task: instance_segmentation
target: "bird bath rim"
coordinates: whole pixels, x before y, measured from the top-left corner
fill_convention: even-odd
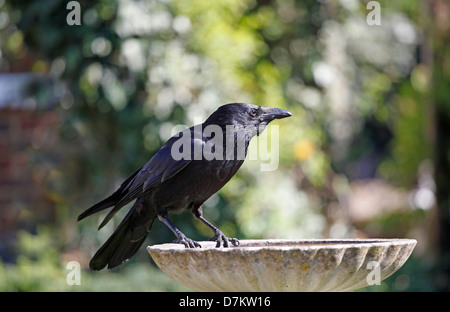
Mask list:
[[[173,279],[190,288],[201,291],[341,291],[357,289],[368,286],[367,278],[370,261],[376,261],[379,266],[380,281],[388,277],[398,270],[408,259],[417,242],[413,239],[392,239],[377,238],[373,239],[277,239],[241,240],[239,247],[215,248],[216,243],[208,241],[199,242],[202,248],[186,248],[182,245],[172,243],[155,245],[146,247],[148,251],[157,265]]]
[[[233,250],[242,249],[256,250],[259,249],[291,249],[314,248],[342,248],[343,246],[348,247],[353,245],[362,247],[367,246],[373,246],[373,244],[384,246],[395,244],[415,244],[418,242],[414,239],[400,238],[384,238],[362,239],[347,239],[250,239],[240,240],[239,246],[223,247],[216,248],[216,242],[210,241],[198,241],[202,248],[186,248],[183,244],[171,243],[158,244],[146,247],[148,251],[170,250],[176,252],[201,252],[205,250],[214,250],[218,252],[233,252]]]

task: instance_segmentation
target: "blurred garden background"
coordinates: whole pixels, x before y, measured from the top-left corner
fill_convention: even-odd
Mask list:
[[[443,0],[372,1],[358,0],[214,0],[122,0],[78,1],[80,17],[78,26],[76,6],[67,7],[68,0],[0,1],[0,291],[77,291],[104,290],[163,291],[188,290],[172,281],[154,265],[144,246],[127,264],[110,271],[89,272],[88,261],[121,220],[118,216],[100,232],[96,230],[103,214],[78,223],[75,216],[114,191],[121,182],[148,161],[179,125],[191,125],[204,119],[220,105],[234,101],[288,109],[294,116],[279,122],[279,168],[274,171],[259,171],[261,159],[247,161],[235,177],[218,193],[205,202],[204,215],[232,238],[332,238],[397,237],[418,240],[414,253],[402,269],[381,284],[372,286],[365,291],[449,291],[450,263],[450,2]],[[170,218],[188,237],[203,241],[213,234],[186,211]],[[173,234],[157,221],[145,245],[173,241]],[[69,285],[66,279],[70,260],[81,263],[81,285]]]

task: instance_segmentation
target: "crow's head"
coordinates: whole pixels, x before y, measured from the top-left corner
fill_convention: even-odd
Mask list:
[[[215,124],[221,126],[231,125],[238,129],[245,129],[245,131],[249,137],[253,137],[255,135],[259,135],[272,120],[284,118],[291,116],[292,114],[285,110],[277,108],[259,106],[251,104],[239,103],[232,103],[221,106],[206,120],[205,124]]]

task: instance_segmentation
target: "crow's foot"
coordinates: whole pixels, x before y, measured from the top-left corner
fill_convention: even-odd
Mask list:
[[[224,247],[231,247],[230,243],[234,246],[239,246],[239,240],[235,238],[229,238],[224,235],[222,231],[218,230],[216,230],[215,235],[209,240],[211,241],[215,241],[217,242],[216,247],[221,247],[222,244],[223,246]]]
[[[201,245],[197,242],[189,238],[188,238],[183,234],[184,235],[180,235],[177,239],[172,242],[182,244],[187,248],[201,248]]]

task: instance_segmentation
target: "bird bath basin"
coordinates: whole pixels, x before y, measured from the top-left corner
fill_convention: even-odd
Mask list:
[[[179,244],[164,244],[149,246],[147,249],[159,268],[180,284],[199,291],[343,291],[361,288],[382,280],[390,276],[404,264],[414,249],[417,241],[410,239],[362,239],[288,240],[271,239],[267,240],[240,240],[240,247],[222,248],[215,248],[215,242],[199,242],[203,248],[188,249]]]

